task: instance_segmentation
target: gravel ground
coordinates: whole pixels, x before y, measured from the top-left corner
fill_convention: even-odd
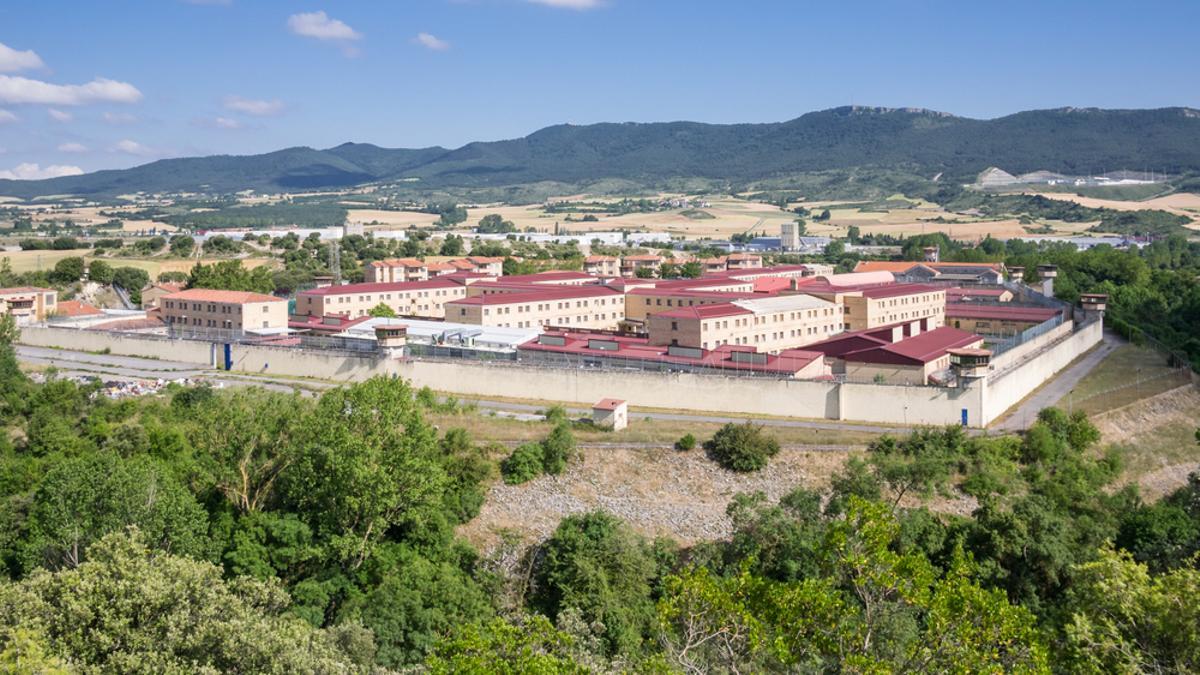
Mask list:
[[[840,468],[848,452],[785,447],[764,470],[751,474],[737,474],[720,468],[700,451],[678,452],[669,448],[638,448],[587,448],[562,476],[544,476],[523,485],[511,486],[498,482],[490,490],[480,515],[460,529],[460,533],[482,549],[489,549],[497,543],[500,532],[507,530],[530,542],[547,538],[564,516],[601,508],[627,521],[633,528],[647,536],[666,535],[683,544],[729,536],[731,524],[725,514],[726,507],[736,493],[762,491],[773,501],[799,486],[824,486],[830,474]]]

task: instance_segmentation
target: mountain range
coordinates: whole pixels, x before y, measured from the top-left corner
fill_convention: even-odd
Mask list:
[[[928,178],[938,174],[968,180],[991,165],[1016,173],[1045,170],[1068,174],[1086,174],[1115,169],[1154,170],[1177,174],[1200,172],[1200,110],[1180,107],[1139,110],[1068,108],[1028,111],[988,120],[973,119],[923,109],[849,106],[809,113],[787,122],[725,125],[688,122],[555,125],[518,139],[471,143],[459,148],[388,149],[365,143],[347,143],[325,150],[297,147],[259,155],[164,159],[132,168],[33,181],[0,180],[0,194],[25,198],[63,194],[101,197],[136,192],[188,191],[226,193],[247,189],[272,192],[348,187],[376,182],[409,181],[416,187],[433,189],[507,186],[549,181],[578,184],[614,178],[650,187],[679,178],[699,178],[741,185],[811,172],[857,168],[893,169]]]

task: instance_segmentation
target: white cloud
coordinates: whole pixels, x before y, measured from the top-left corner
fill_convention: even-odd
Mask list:
[[[604,4],[602,0],[527,0],[530,2],[550,7],[577,10],[587,10],[599,8]]]
[[[132,124],[138,121],[136,116],[128,113],[124,113],[104,112],[101,118],[107,123],[111,125],[123,125]]]
[[[143,156],[148,156],[154,154],[154,150],[136,141],[129,139],[123,139],[115,144],[112,149],[114,151],[132,155]]]
[[[15,50],[0,42],[0,72],[15,72],[28,69],[40,68],[44,66],[40,57],[33,50],[19,51]]]
[[[0,170],[0,179],[21,180],[35,180],[65,176],[79,175],[85,172],[77,166],[63,165],[52,165],[42,168],[36,163],[23,163],[10,170]]]
[[[83,153],[88,151],[88,148],[82,144],[75,142],[66,142],[59,145],[57,148],[60,152],[75,153]]]
[[[68,112],[51,108],[47,110],[47,114],[54,120],[60,122],[69,122],[73,120],[73,115]]]
[[[19,119],[15,114],[8,110],[0,109],[0,124],[13,123],[19,121]]]
[[[224,117],[217,117],[214,119],[214,123],[218,128],[225,129],[238,129],[242,127],[242,124],[237,120]]]
[[[430,33],[420,32],[414,39],[415,42],[431,50],[438,51],[443,51],[450,48],[450,43],[438,38]]]
[[[341,41],[351,41],[361,39],[362,35],[340,20],[330,18],[323,10],[315,12],[294,14],[289,17],[287,23],[290,30],[295,34],[320,40]]]
[[[283,102],[277,99],[268,100],[254,99],[247,99],[239,96],[231,95],[224,98],[224,107],[229,110],[256,116],[272,116],[280,114],[284,108]]]
[[[0,75],[0,102],[20,104],[80,105],[99,102],[133,103],[142,99],[142,93],[131,84],[103,78],[97,78],[88,83],[80,85],[59,85],[17,76]]]

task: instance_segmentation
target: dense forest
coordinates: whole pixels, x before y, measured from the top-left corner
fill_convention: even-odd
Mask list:
[[[878,438],[863,457],[849,460],[825,490],[799,488],[774,503],[760,494],[737,494],[727,507],[734,531],[728,539],[683,547],[667,539],[648,540],[608,513],[590,512],[566,517],[548,539],[528,549],[510,543],[484,554],[455,535],[455,527],[476,515],[504,452],[456,428],[434,429],[427,414],[456,408],[397,379],[376,379],[327,392],[317,400],[267,391],[172,387],[165,396],[112,401],[88,386],[52,376],[34,383],[16,367],[11,320],[0,327],[0,566],[0,668],[7,672],[394,672],[413,668],[433,673],[732,672],[1190,672],[1200,668],[1200,569],[1200,477],[1156,504],[1142,502],[1135,487],[1118,485],[1121,452],[1099,449],[1097,431],[1085,417],[1047,408],[1025,436],[971,437],[953,426]],[[964,516],[925,507],[933,497],[967,500],[974,505]],[[569,445],[569,429],[559,420],[547,426],[547,444]],[[734,446],[750,434],[724,430],[708,446]]]
[[[866,170],[898,173],[904,181],[921,183],[943,174],[943,183],[968,182],[987,167],[999,166],[1013,173],[1046,170],[1072,175],[1092,175],[1106,170],[1151,168],[1179,176],[1200,174],[1200,114],[1191,109],[1113,110],[1070,108],[1030,111],[984,121],[924,110],[850,106],[809,113],[787,122],[725,125],[688,122],[556,125],[513,140],[470,143],[460,148],[387,149],[368,144],[348,143],[321,151],[301,146],[260,155],[165,159],[138,167],[36,181],[0,180],[0,194],[26,198],[55,194],[113,196],[138,192],[231,193],[246,189],[275,192],[347,187],[375,182],[400,182],[415,189],[488,188],[556,183],[559,195],[564,186],[616,181],[627,195],[636,187],[660,189],[692,178],[724,186],[781,181],[796,187],[812,184],[806,174]],[[834,187],[851,187],[842,172]],[[1181,181],[1186,190],[1196,181]]]

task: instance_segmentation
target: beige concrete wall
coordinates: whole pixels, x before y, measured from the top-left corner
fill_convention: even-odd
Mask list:
[[[1068,320],[1059,326],[1044,334],[1017,346],[993,358],[990,364],[992,373],[1000,373],[1007,370],[1013,366],[1021,363],[1030,355],[1044,348],[1048,345],[1071,333],[1073,329],[1073,322]]]
[[[1103,322],[1096,321],[1080,327],[1075,332],[1048,346],[1042,341],[1043,350],[1035,354],[1026,354],[1025,358],[1011,362],[1010,367],[1002,372],[997,367],[996,376],[988,376],[983,409],[987,423],[996,419],[1056,373],[1103,340]]]
[[[360,356],[337,352],[302,351],[292,348],[242,344],[234,344],[231,351],[232,365],[231,370],[262,375],[293,377],[307,377],[344,382],[361,381],[377,375],[390,375],[396,372],[397,361],[372,354]]]
[[[108,349],[114,354],[209,365],[215,364],[219,346],[202,341],[155,339],[131,334],[52,327],[26,327],[21,329],[20,342],[27,345],[58,348],[80,351],[96,352]]]
[[[356,318],[368,315],[371,309],[382,303],[388,305],[400,316],[413,316],[431,318],[445,318],[445,303],[466,297],[467,291],[466,286],[455,286],[436,288],[362,292],[353,291],[325,294],[298,293],[296,309],[297,315],[316,316],[335,314]]]

